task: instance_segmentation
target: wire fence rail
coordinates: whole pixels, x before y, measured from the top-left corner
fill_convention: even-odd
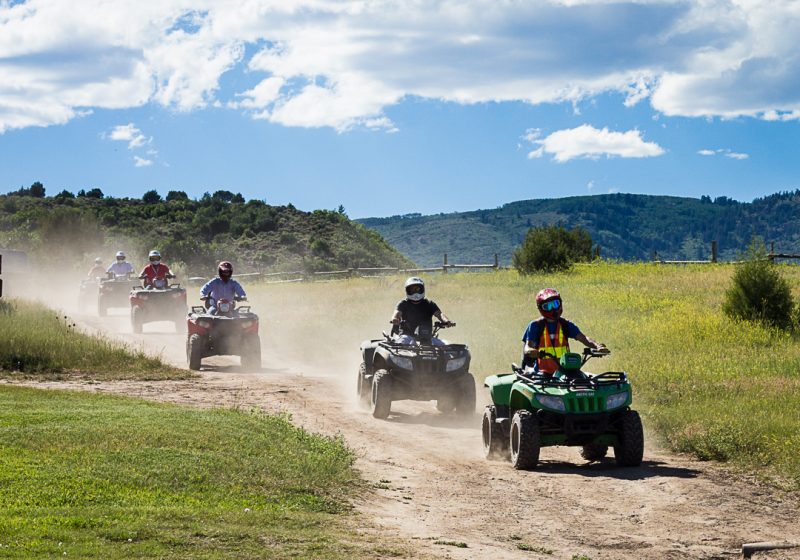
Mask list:
[[[357,267],[340,270],[311,272],[303,271],[253,272],[236,274],[236,278],[248,278],[260,280],[264,283],[272,284],[298,282],[316,282],[360,277],[364,278],[388,276],[394,274],[402,274],[441,273],[445,274],[458,271],[467,271],[486,272],[500,270],[497,253],[494,257],[494,263],[484,264],[452,264],[448,262],[448,255],[445,253],[442,266],[419,268],[379,267]],[[189,277],[188,282],[195,285],[205,283],[209,279],[202,277]]]

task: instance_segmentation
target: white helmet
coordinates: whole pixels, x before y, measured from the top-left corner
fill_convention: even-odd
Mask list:
[[[126,258],[126,256],[124,252],[122,251],[118,251],[116,254],[116,259],[119,260],[125,260]]]
[[[156,262],[161,260],[161,256],[159,251],[155,250],[151,250],[149,253],[148,257],[150,262]]]
[[[425,292],[424,281],[418,277],[409,277],[405,283],[405,290],[407,299],[411,301],[419,301],[425,298]]]

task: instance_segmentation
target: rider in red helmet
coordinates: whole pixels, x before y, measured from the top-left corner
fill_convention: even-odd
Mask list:
[[[542,316],[529,324],[522,338],[524,345],[523,352],[525,357],[522,361],[527,364],[534,363],[534,368],[539,372],[545,374],[554,374],[558,369],[558,358],[569,351],[568,339],[572,338],[593,349],[604,349],[605,345],[598,343],[584,335],[575,324],[561,317],[563,310],[563,301],[558,291],[552,288],[545,288],[538,292],[535,299],[537,308]],[[557,357],[555,359],[548,357],[539,357],[540,349]]]
[[[213,314],[216,309],[216,303],[221,300],[226,300],[230,302],[245,300],[246,296],[245,292],[239,282],[232,278],[233,270],[233,265],[227,261],[221,261],[218,266],[218,277],[213,279],[205,284],[201,289],[201,297],[206,303],[206,307],[210,309]]]

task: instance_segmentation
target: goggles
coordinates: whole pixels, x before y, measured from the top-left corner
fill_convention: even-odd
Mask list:
[[[149,256],[149,261],[152,262],[158,262],[162,259],[160,257],[152,256],[150,258]]]
[[[540,305],[540,309],[548,312],[559,309],[561,305],[560,301],[558,299],[546,302]]]
[[[408,295],[415,294],[419,294],[424,293],[424,286],[417,284],[413,284],[407,287],[406,288],[406,292]]]
[[[117,256],[116,259],[118,261],[123,261],[127,258],[123,256]]]

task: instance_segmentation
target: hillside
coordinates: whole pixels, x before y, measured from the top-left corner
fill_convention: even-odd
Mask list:
[[[358,220],[364,225],[375,230],[394,247],[422,266],[434,266],[442,263],[443,254],[447,252],[450,263],[491,263],[496,252],[501,264],[510,264],[513,250],[520,245],[530,227],[562,223],[568,227],[579,226],[589,231],[604,258],[628,260],[650,260],[655,252],[663,259],[707,259],[710,255],[710,241],[717,240],[720,259],[733,259],[746,247],[754,234],[775,243],[776,250],[800,253],[800,191],[775,194],[746,204],[724,197],[713,199],[705,196],[701,199],[629,194],[614,194],[512,202],[495,209],[423,216],[418,214]]]
[[[200,200],[189,199],[184,193],[172,191],[164,201],[153,191],[141,199],[104,197],[99,191],[81,192],[77,197],[65,192],[53,197],[44,196],[43,187],[37,190],[33,188],[0,196],[0,247],[29,251],[34,262],[82,269],[99,254],[107,264],[115,250],[122,249],[129,253],[134,264],[141,265],[149,249],[159,248],[168,264],[177,265],[190,274],[207,274],[220,259],[232,260],[240,271],[335,270],[349,267],[410,266],[411,262],[385,242],[376,232],[348,219],[343,211],[317,210],[303,213],[292,206],[271,206],[260,200],[245,201],[240,195],[224,191],[204,195]]]

